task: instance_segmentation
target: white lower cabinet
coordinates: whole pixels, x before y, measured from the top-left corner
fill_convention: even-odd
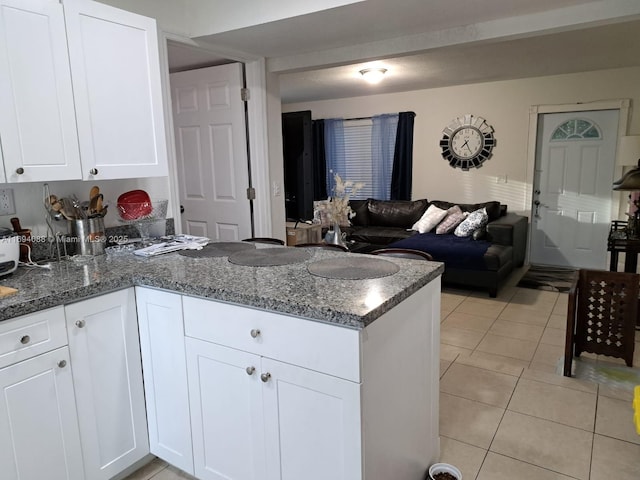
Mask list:
[[[270,349],[269,345],[309,342],[326,327],[338,332],[342,329],[245,308],[184,297],[184,310],[187,335],[199,332],[206,340],[186,336],[186,344],[195,474],[200,480],[327,480],[357,480],[362,478],[360,383],[340,378],[257,354]],[[218,315],[231,313],[228,308],[235,310],[236,316],[223,316],[233,327],[225,333],[211,326],[210,320]],[[282,328],[290,319],[311,329],[305,334],[297,330],[293,336]],[[265,321],[263,328],[246,328],[243,336],[237,323],[251,322],[253,316],[254,327]],[[232,347],[244,342],[244,337],[254,342],[249,352]],[[309,362],[322,364],[317,351],[308,350]],[[226,336],[231,347],[207,340]],[[357,332],[349,331],[355,337],[357,346]]]
[[[187,379],[187,373],[181,295],[145,288],[136,287],[136,296],[146,402],[150,449],[152,453],[185,472],[194,473]]]
[[[76,405],[63,307],[58,307],[0,322],[0,477],[4,480],[40,480],[45,479],[68,480],[84,480],[82,453],[76,411]]]
[[[67,328],[73,373],[73,381],[76,400],[86,480],[107,480],[122,472],[149,453],[148,439],[134,289],[129,288],[65,306]]]
[[[67,480],[84,480],[84,476],[76,410],[69,359],[69,350],[66,346],[18,363],[0,370],[0,477],[4,480],[40,480],[44,479]]]

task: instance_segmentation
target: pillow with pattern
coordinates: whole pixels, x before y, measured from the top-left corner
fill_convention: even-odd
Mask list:
[[[451,232],[468,216],[468,212],[462,212],[461,208],[457,204],[447,210],[447,215],[440,223],[436,228],[436,234],[446,234]]]
[[[468,237],[472,235],[474,231],[485,226],[488,222],[488,216],[486,208],[482,208],[470,213],[466,219],[455,228],[454,235],[461,237]]]
[[[447,210],[441,209],[434,205],[430,205],[420,219],[412,225],[412,230],[416,230],[420,233],[425,233],[430,231],[439,224],[442,219],[447,215]]]

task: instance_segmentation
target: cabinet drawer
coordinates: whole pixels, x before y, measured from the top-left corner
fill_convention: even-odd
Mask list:
[[[186,336],[196,338],[300,366],[357,382],[360,382],[360,370],[359,331],[351,329],[230,304],[189,297],[183,297],[183,307]]]
[[[51,350],[58,348],[67,344],[64,310],[62,306],[1,322],[0,323],[0,368],[4,367]]]

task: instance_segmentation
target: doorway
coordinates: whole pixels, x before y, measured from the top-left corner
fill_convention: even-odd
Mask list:
[[[583,268],[606,269],[606,243],[613,210],[612,184],[614,177],[616,147],[619,134],[620,109],[610,109],[539,114],[537,118],[537,128],[531,216],[530,263],[535,264]]]
[[[250,200],[246,197],[250,187],[244,102],[240,94],[244,84],[242,63],[229,64],[174,73],[170,75],[180,205],[184,208],[181,217],[183,232],[216,240],[235,241],[252,236],[252,220]]]

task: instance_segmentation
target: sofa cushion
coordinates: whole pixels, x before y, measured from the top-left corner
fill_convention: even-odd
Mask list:
[[[447,215],[447,210],[441,209],[434,205],[430,205],[420,219],[412,225],[411,229],[419,232],[420,233],[425,233],[430,231],[436,227]]]
[[[351,217],[351,225],[356,226],[369,226],[368,205],[368,200],[350,200],[349,203],[350,207],[355,214],[356,215]]]
[[[415,222],[421,217],[428,207],[428,200],[422,199],[413,201],[393,200],[379,200],[369,199],[368,204],[368,213],[369,225],[384,227],[394,227],[406,229],[410,229]]]
[[[404,239],[416,234],[415,231],[396,228],[371,226],[367,227],[358,227],[352,230],[352,234],[348,234],[348,239],[351,241],[381,245],[387,245],[395,241]]]
[[[474,204],[458,204],[446,201],[435,200],[429,203],[443,209],[448,209],[457,204],[463,212],[471,213],[482,208],[486,208],[489,219],[491,221],[498,219],[501,215],[501,206],[499,201],[492,201]]]
[[[454,235],[460,237],[468,237],[472,235],[475,231],[484,227],[488,222],[488,215],[485,207],[477,210],[468,215],[466,219],[455,228]]]
[[[445,234],[450,233],[467,217],[468,213],[461,210],[459,206],[455,205],[447,210],[447,215],[440,223],[436,228],[436,234]]]

